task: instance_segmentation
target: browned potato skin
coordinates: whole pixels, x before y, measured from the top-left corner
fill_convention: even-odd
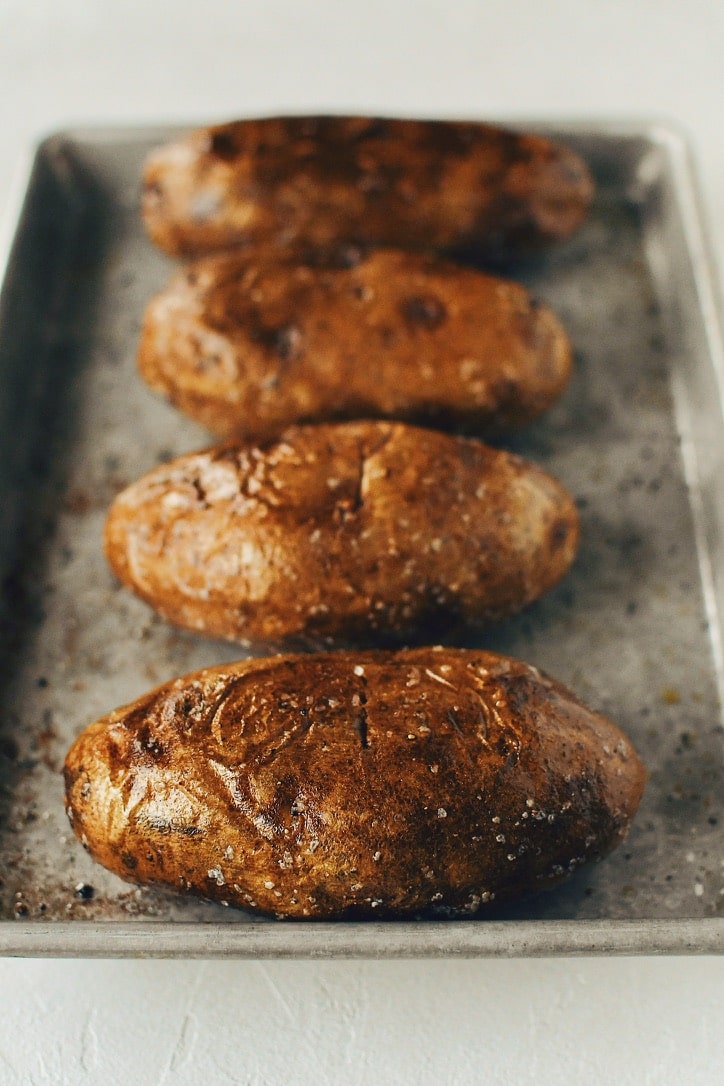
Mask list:
[[[282,257],[267,250],[227,253],[196,262],[180,273],[147,306],[138,357],[140,371],[147,383],[215,434],[265,440],[297,422],[386,417],[489,435],[530,422],[554,403],[568,383],[572,354],[566,333],[550,310],[533,302],[525,287],[432,256],[386,249],[364,255],[349,247],[324,259]]]
[[[153,152],[145,165],[142,201],[144,221],[153,241],[171,254],[187,256],[250,243],[323,246],[341,241],[440,249],[474,247],[495,259],[569,237],[586,215],[594,188],[588,168],[572,149],[536,135],[520,134],[490,124],[346,116],[298,116],[239,121],[200,129]]]
[[[106,556],[118,577],[171,622],[211,635],[268,647],[316,647],[437,640],[461,628],[486,626],[515,612],[549,589],[567,570],[577,550],[578,520],[574,502],[564,487],[537,466],[473,440],[383,421],[290,428],[279,441],[262,446],[228,445],[185,456],[154,469],[117,496],[106,521]]]
[[[422,648],[397,652],[351,652],[269,658],[209,669],[173,681],[91,725],[75,742],[65,763],[67,808],[74,830],[96,860],[125,879],[168,886],[282,918],[377,918],[416,915],[460,916],[557,883],[583,863],[601,857],[624,838],[644,788],[644,770],[630,742],[609,720],[585,707],[571,691],[523,662],[481,651]]]

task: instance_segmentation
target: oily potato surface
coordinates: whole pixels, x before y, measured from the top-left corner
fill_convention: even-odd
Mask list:
[[[523,662],[481,651],[421,648],[396,652],[350,652],[268,658],[204,670],[171,682],[89,726],[75,742],[65,762],[67,809],[73,828],[94,859],[127,880],[163,885],[278,917],[327,919],[463,915],[558,883],[585,862],[601,857],[624,838],[644,788],[644,770],[630,742],[613,723],[585,706],[571,691]]]
[[[489,435],[527,423],[548,409],[565,389],[571,371],[571,348],[564,329],[549,308],[535,303],[523,286],[430,255],[383,248],[366,254],[349,246],[324,256],[286,257],[266,249],[220,254],[194,262],[174,277],[146,308],[138,356],[139,370],[148,384],[218,436],[265,440],[297,422],[384,417]]]
[[[264,445],[230,444],[188,455],[156,468],[121,493],[110,508],[105,531],[106,556],[118,577],[171,622],[211,635],[264,647],[315,647],[434,640],[465,628],[486,626],[521,609],[553,585],[571,565],[577,545],[578,521],[575,503],[564,487],[540,468],[519,457],[472,440],[390,422],[353,422],[290,428],[279,440]]]
[[[594,188],[587,166],[571,148],[536,135],[516,133],[490,124],[346,116],[293,116],[240,121],[199,129],[151,153],[144,168],[142,212],[151,239],[171,254],[188,256],[249,243],[269,243],[286,248],[297,245],[326,245],[340,240],[415,248],[474,248],[495,259],[567,237],[586,216]]]

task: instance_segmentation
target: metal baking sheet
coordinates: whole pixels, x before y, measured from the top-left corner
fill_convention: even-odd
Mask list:
[[[721,625],[724,606],[724,448],[722,339],[697,195],[685,141],[661,124],[536,127],[569,140],[590,162],[599,186],[589,222],[572,240],[536,263],[513,270],[565,320],[576,350],[575,376],[562,401],[514,445],[560,477],[576,496],[582,516],[581,552],[569,577],[545,599],[486,637],[485,645],[523,657],[557,676],[628,731],[649,769],[647,790],[629,838],[616,852],[559,889],[483,918],[467,921],[312,924],[257,920],[241,912],[126,884],[95,865],[74,839],[64,813],[60,768],[71,739],[91,720],[174,675],[239,656],[237,648],[174,630],[115,582],[102,559],[101,533],[105,510],[118,489],[161,460],[208,443],[208,435],[151,394],[137,377],[134,358],[143,306],[173,266],[145,240],[138,216],[139,171],[144,155],[173,129],[68,131],[45,140],[32,160],[7,259],[0,303],[0,629],[0,951],[6,954],[230,956],[468,956],[615,953],[708,953],[724,951],[724,825]]]

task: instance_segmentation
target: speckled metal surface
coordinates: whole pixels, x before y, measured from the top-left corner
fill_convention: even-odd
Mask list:
[[[145,240],[138,217],[138,176],[143,155],[169,131],[78,132],[52,137],[37,155],[0,299],[0,571],[2,575],[0,699],[0,947],[5,953],[305,956],[702,952],[724,950],[724,811],[719,646],[722,497],[715,486],[724,453],[720,392],[720,342],[685,151],[676,137],[662,129],[599,127],[564,132],[594,167],[600,189],[590,221],[572,241],[532,266],[510,270],[562,316],[576,348],[575,378],[561,403],[514,445],[562,479],[579,501],[583,541],[573,572],[547,598],[485,638],[485,646],[523,657],[559,677],[628,732],[649,769],[648,788],[628,841],[616,853],[557,890],[481,920],[444,924],[282,925],[216,906],[127,885],[94,865],[73,837],[64,814],[60,769],[67,746],[86,723],[178,673],[239,657],[239,649],[171,629],[112,579],[101,552],[101,531],[106,507],[118,489],[158,462],[209,442],[207,434],[154,397],[135,374],[135,351],[143,305],[173,266]]]

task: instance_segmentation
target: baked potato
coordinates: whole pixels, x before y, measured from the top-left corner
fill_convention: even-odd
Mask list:
[[[567,570],[577,550],[578,519],[574,501],[562,485],[538,467],[510,453],[468,439],[390,422],[365,421],[291,428],[276,441],[262,445],[233,443],[190,454],[155,468],[116,497],[105,523],[106,556],[117,576],[170,622],[209,635],[252,644],[257,648],[301,648],[439,640],[463,629],[486,626],[519,610],[553,585]]]
[[[300,245],[323,246],[341,241],[429,249],[473,248],[496,260],[568,237],[584,219],[594,191],[591,176],[583,160],[568,147],[537,135],[517,133],[491,124],[349,116],[295,116],[245,120],[201,128],[154,151],[147,160],[143,175],[142,211],[152,241],[171,254],[189,256],[249,243],[270,243],[285,249]]]
[[[423,915],[462,916],[557,883],[586,862],[601,857],[624,838],[643,791],[644,770],[630,742],[611,721],[585,707],[568,689],[523,662],[481,651],[422,648],[397,652],[350,652],[268,658],[213,668],[177,679],[89,726],[76,740],[65,761],[67,812],[74,830],[93,858],[126,880],[166,886],[281,918],[356,919]]]
[[[549,309],[534,302],[524,287],[429,255],[386,249],[365,254],[351,246],[305,257],[282,256],[267,247],[204,258],[179,272],[146,308],[138,356],[139,370],[148,384],[218,436],[265,440],[293,423],[352,418],[387,417],[490,436],[526,424],[550,407],[565,389],[571,370],[571,348],[564,329]]]

